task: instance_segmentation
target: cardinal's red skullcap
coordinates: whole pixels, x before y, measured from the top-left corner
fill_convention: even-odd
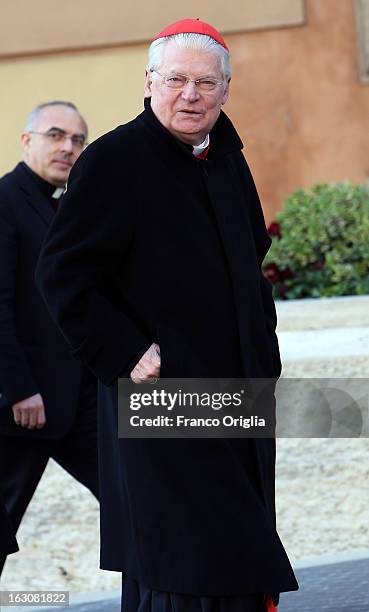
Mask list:
[[[160,38],[183,33],[195,33],[209,36],[221,45],[228,51],[228,48],[219,32],[209,24],[198,19],[183,19],[168,26],[157,35],[153,40],[156,40]]]

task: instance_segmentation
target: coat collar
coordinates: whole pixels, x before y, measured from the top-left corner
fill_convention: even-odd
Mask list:
[[[49,227],[54,217],[55,213],[49,199],[41,190],[39,186],[32,176],[24,167],[23,163],[19,163],[14,170],[15,177],[21,190],[24,192],[27,202],[32,208],[43,220]]]
[[[209,158],[215,158],[239,150],[243,149],[243,144],[228,116],[222,110],[218,119],[210,133],[210,151]],[[149,98],[145,98],[144,103],[145,109],[138,118],[142,122],[152,131],[171,147],[176,149],[186,155],[193,157],[192,150],[192,146],[183,143],[176,139],[160,122],[152,110],[151,106],[151,102]]]

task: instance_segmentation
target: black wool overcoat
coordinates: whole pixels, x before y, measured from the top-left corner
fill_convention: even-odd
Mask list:
[[[298,588],[290,564],[275,529],[274,496],[274,440],[178,439],[125,440],[117,438],[117,377],[126,376],[153,341],[161,345],[161,377],[276,377],[280,371],[275,312],[270,289],[259,268],[270,244],[253,180],[241,152],[242,144],[228,117],[222,112],[210,135],[211,148],[208,160],[198,160],[159,123],[146,100],[145,111],[133,121],[114,130],[90,145],[74,166],[66,195],[46,240],[38,266],[37,281],[52,314],[70,343],[72,353],[90,367],[100,380],[99,401],[101,477],[102,568],[123,571],[146,586],[160,590],[203,595],[224,595],[291,590]]]
[[[43,240],[55,213],[47,197],[21,163],[15,169],[0,179],[0,433],[18,437],[50,439],[61,438],[71,429],[77,410],[82,370],[82,365],[71,357],[66,341],[52,319],[35,285],[34,274]],[[15,425],[11,405],[40,392],[44,400],[47,423],[44,428],[31,430]]]
[[[4,503],[3,498],[0,492],[0,554],[1,556],[10,554],[18,551],[18,547],[16,539],[11,524],[10,519],[7,513]]]

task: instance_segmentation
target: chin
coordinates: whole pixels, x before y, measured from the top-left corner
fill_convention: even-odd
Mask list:
[[[190,135],[195,135],[203,132],[207,129],[202,125],[200,125],[195,123],[191,124],[188,123],[190,122],[183,122],[178,125],[178,131]]]
[[[197,137],[195,135],[182,132],[176,132],[175,137],[179,140],[187,144],[193,145],[193,146],[199,143],[199,138],[195,138]]]
[[[62,171],[58,172],[54,174],[54,179],[60,182],[61,181],[62,183],[62,181],[66,182],[69,176],[70,172],[68,169],[68,172]]]
[[[57,187],[62,187],[66,184],[68,179],[68,175],[64,176],[63,176],[57,175],[59,176],[52,176],[48,179],[51,184],[56,186]]]
[[[179,126],[176,130],[176,134],[177,134],[179,138],[187,141],[191,144],[193,144],[200,139],[200,142],[206,137],[201,135],[208,133],[203,129],[201,129],[197,126],[190,130],[187,125],[184,130],[184,126]]]

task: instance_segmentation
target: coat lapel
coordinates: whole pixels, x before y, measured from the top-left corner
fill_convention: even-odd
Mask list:
[[[45,222],[48,227],[54,218],[55,212],[47,198],[40,190],[30,176],[23,169],[20,163],[15,170],[20,187],[25,194],[27,203],[41,218]]]
[[[249,371],[249,363],[251,351],[249,343],[249,323],[247,319],[248,313],[253,312],[253,305],[249,303],[253,298],[250,293],[250,288],[254,286],[255,279],[251,279],[250,275],[257,274],[258,266],[255,255],[252,232],[246,210],[246,205],[242,196],[236,189],[238,184],[232,167],[228,164],[228,176],[217,170],[217,163],[215,161],[208,164],[205,174],[205,182],[216,220],[220,236],[228,263],[237,315],[240,338],[242,339],[241,346],[245,371]]]
[[[52,208],[52,207],[45,196],[37,190],[34,191],[37,191],[37,195],[32,196],[32,192],[27,194],[27,202],[34,210],[43,220],[49,227],[54,217],[55,213]]]

